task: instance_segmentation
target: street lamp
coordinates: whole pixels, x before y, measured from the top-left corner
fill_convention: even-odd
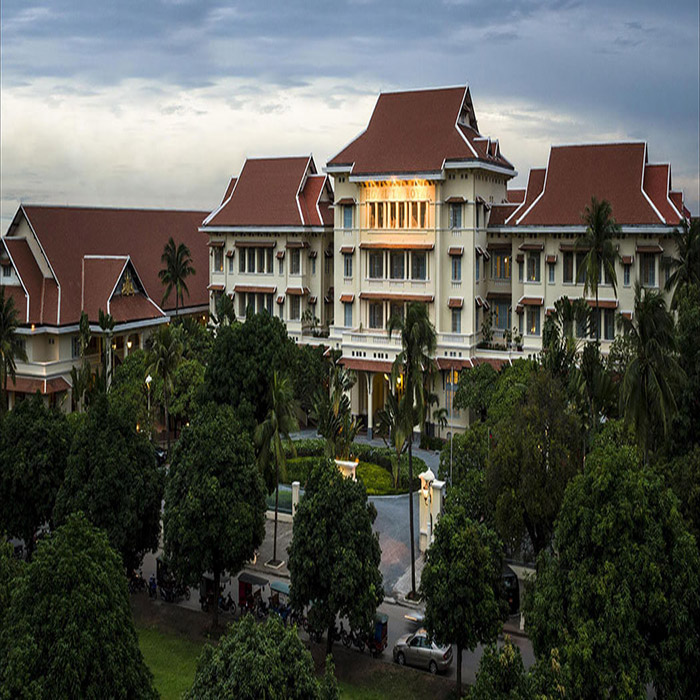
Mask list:
[[[149,422],[150,420],[150,386],[152,381],[152,377],[150,374],[146,377],[145,382],[147,387],[148,397],[148,412]]]

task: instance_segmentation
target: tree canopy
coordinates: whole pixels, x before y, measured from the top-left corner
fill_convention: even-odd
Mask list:
[[[9,378],[14,382],[16,375],[16,359],[27,360],[26,351],[19,335],[16,331],[20,323],[19,313],[11,296],[5,297],[5,287],[0,284],[0,392],[0,415],[5,412],[7,405],[6,396]]]
[[[135,426],[111,408],[105,398],[101,397],[89,409],[85,418],[77,424],[67,462],[65,478],[57,495],[54,516],[57,522],[64,522],[71,512],[83,511],[93,524],[104,529],[107,533],[111,546],[122,555],[124,564],[129,570],[137,567],[146,551],[154,551],[158,548],[163,487],[163,472],[157,465],[153,448],[144,434],[136,432]]]
[[[487,411],[490,404],[498,375],[495,369],[488,363],[482,363],[471,369],[460,373],[458,386],[454,400],[455,409],[467,408],[473,410],[481,422],[486,420]]]
[[[40,395],[21,402],[0,421],[0,532],[23,539],[29,552],[33,549],[33,536],[39,527],[46,523],[51,524],[54,505],[58,491],[63,481],[71,442],[71,430],[65,415],[58,410],[46,408]]]
[[[383,599],[382,575],[379,570],[381,556],[378,535],[371,530],[377,514],[374,506],[368,502],[365,488],[362,482],[344,478],[332,462],[321,460],[311,473],[304,496],[300,502],[294,519],[293,538],[290,546],[288,563],[291,579],[291,604],[296,610],[312,604],[308,617],[313,630],[333,630],[337,616],[348,618],[351,628],[367,633],[372,629],[376,609]],[[329,654],[332,647],[332,638],[330,634],[327,642]]]
[[[503,646],[498,649],[495,644],[487,646],[480,661],[475,684],[472,688],[469,696],[470,700],[522,700],[533,697],[530,680],[525,670],[519,648],[514,645],[510,637],[506,636]]]
[[[41,542],[32,561],[13,581],[9,607],[0,634],[0,698],[103,698],[107,692],[113,698],[157,698],[149,672],[143,661],[133,623],[126,582],[119,555],[112,550],[104,533],[91,525],[81,513],[69,516],[66,523]]]
[[[222,698],[235,698],[239,700],[257,700],[261,698],[283,698],[305,700],[327,700],[338,697],[337,688],[333,694],[333,684],[324,679],[319,682],[315,675],[313,658],[301,641],[295,627],[285,627],[277,616],[270,616],[262,625],[255,622],[252,616],[248,615],[232,625],[217,646],[206,645],[199,659],[194,682],[186,697],[192,700],[218,700]]]
[[[656,473],[642,467],[639,451],[631,447],[608,445],[589,454],[585,473],[577,476],[567,489],[555,531],[554,554],[545,553],[539,558],[537,579],[533,595],[527,604],[526,621],[536,655],[545,659],[554,648],[559,650],[567,696],[582,698],[644,696],[646,683],[652,682],[662,697],[689,697],[697,690],[695,674],[700,664],[700,651],[697,631],[700,627],[700,562],[697,547],[678,510],[678,501]]]
[[[294,367],[296,348],[294,343],[288,336],[283,322],[264,311],[256,314],[249,314],[245,322],[219,328],[211,353],[205,376],[206,395],[215,402],[228,404],[234,407],[243,427],[252,433],[256,425],[263,422],[269,409],[268,391],[274,370]]]
[[[213,572],[217,591],[222,571],[235,575],[252,556],[263,541],[266,509],[263,481],[256,464],[253,446],[247,433],[240,428],[232,407],[209,404],[202,408],[183,431],[174,451],[166,482],[163,522],[165,555],[176,573],[191,585],[197,585],[205,572]],[[214,627],[218,622],[218,606],[213,605]]]

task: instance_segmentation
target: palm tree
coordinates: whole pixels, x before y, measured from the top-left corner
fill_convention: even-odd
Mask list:
[[[269,563],[274,566],[280,565],[276,554],[278,515],[279,483],[280,466],[286,470],[286,456],[283,440],[289,445],[294,453],[294,446],[289,434],[299,429],[296,414],[298,405],[294,397],[293,385],[288,376],[284,375],[280,376],[277,371],[274,371],[270,388],[270,407],[265,421],[257,426],[255,433],[255,444],[259,448],[258,462],[265,475],[269,477],[269,469],[273,460],[275,467],[274,479],[275,493],[275,513],[274,524],[273,557]],[[265,478],[269,486],[270,478]]]
[[[182,301],[184,305],[184,292],[189,296],[189,292],[186,282],[187,277],[195,274],[195,269],[192,264],[190,249],[183,243],[176,245],[171,236],[161,257],[161,261],[166,266],[159,271],[158,275],[165,288],[162,303],[166,301],[173,289],[175,289],[176,315],[179,315],[179,306]]]
[[[111,340],[113,331],[115,324],[115,320],[110,313],[106,313],[101,309],[99,309],[98,323],[102,332],[103,338],[103,351],[102,355],[104,383],[104,390],[107,391],[110,385],[112,370],[112,355]]]
[[[676,308],[678,299],[677,295],[678,290],[692,284],[700,286],[700,219],[694,219],[689,223],[684,220],[680,231],[676,229],[673,233],[673,239],[677,248],[677,256],[670,259],[669,266],[673,271],[666,283],[665,288],[666,292],[674,289],[671,305],[672,310]]]
[[[411,431],[408,440],[409,490],[409,527],[410,535],[412,596],[416,597],[413,503],[412,493],[413,481],[412,459],[413,427],[417,422],[423,432],[429,397],[427,377],[431,376],[434,365],[432,357],[436,348],[436,332],[429,318],[427,306],[419,301],[408,304],[405,317],[396,314],[390,318],[386,328],[390,337],[396,330],[401,338],[402,349],[395,359],[392,368],[392,385],[397,386],[401,381],[406,400],[403,405],[404,421],[410,421]]]
[[[147,374],[160,376],[163,382],[164,413],[168,455],[170,448],[169,413],[169,395],[173,387],[173,376],[182,358],[183,347],[178,335],[170,324],[165,324],[160,326],[149,342]]]
[[[413,421],[405,407],[406,397],[405,392],[402,397],[396,392],[391,391],[388,395],[384,408],[377,412],[376,421],[376,431],[378,436],[382,438],[387,446],[394,449],[395,454],[392,458],[394,488],[398,488],[401,457],[406,450],[413,431]]]
[[[586,232],[576,240],[576,248],[587,251],[583,261],[583,266],[585,271],[584,294],[588,294],[589,290],[593,290],[595,297],[596,319],[595,327],[597,343],[600,335],[600,324],[598,304],[598,289],[602,272],[610,280],[615,294],[617,281],[615,264],[619,256],[612,239],[620,234],[620,228],[613,217],[611,204],[606,200],[598,201],[594,195],[591,200],[591,204],[586,206],[582,219],[586,225]]]
[[[3,394],[0,404],[0,414],[4,413],[7,403],[7,384],[10,376],[14,384],[16,378],[16,359],[27,361],[24,345],[16,331],[19,326],[19,316],[12,296],[5,298],[5,287],[0,285],[0,386],[2,386]]]
[[[653,428],[660,423],[666,436],[671,419],[677,410],[674,389],[682,379],[684,374],[675,357],[676,343],[673,318],[667,309],[664,298],[658,290],[642,288],[638,281],[635,288],[634,321],[621,316],[619,322],[621,327],[631,340],[633,353],[622,380],[620,395],[620,408],[626,423],[633,423],[638,441],[644,451],[645,463],[648,464],[649,451],[653,444]]]

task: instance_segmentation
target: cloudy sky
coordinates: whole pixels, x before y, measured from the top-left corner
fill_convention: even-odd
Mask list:
[[[320,167],[365,126],[380,90],[469,83],[482,133],[500,139],[502,149],[520,172],[516,182],[524,183],[529,167],[545,165],[550,144],[621,139],[646,139],[652,161],[672,163],[673,186],[683,188],[693,213],[700,211],[699,140],[699,12],[697,0],[572,0],[402,0],[212,2],[208,0],[124,0],[104,3],[93,0],[3,0],[0,18],[1,78],[0,121],[1,209],[3,232],[20,202],[213,209],[219,201],[229,177],[238,172],[246,155],[313,153]]]

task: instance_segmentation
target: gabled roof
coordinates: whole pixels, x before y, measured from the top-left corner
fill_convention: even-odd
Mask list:
[[[507,191],[507,201],[510,203],[515,203],[519,204],[524,201],[526,192],[526,188],[508,188]]]
[[[517,203],[503,203],[501,204],[493,204],[492,203],[488,221],[488,226],[503,226],[507,220],[519,206]]]
[[[676,225],[681,222],[679,214],[669,198],[670,168],[666,165],[647,165],[646,142],[614,143],[552,146],[543,187],[539,186],[539,177],[532,179],[537,171],[531,171],[524,204],[507,220],[507,225],[530,226],[581,225],[583,212],[593,196],[600,200],[605,199],[611,203],[615,220],[622,225]]]
[[[322,206],[319,200],[326,199],[332,202],[332,192],[325,175],[318,175],[312,156],[246,159],[239,176],[227,190],[228,196],[219,208],[210,214],[204,222],[203,227],[288,227],[332,225],[332,216],[327,204]]]
[[[25,240],[13,238],[13,230],[25,216],[45,255],[55,279],[47,278],[44,284],[44,304],[43,319],[34,320],[34,292],[30,291],[30,322],[67,325],[78,322],[84,304],[91,320],[96,320],[99,307],[107,312],[106,303],[128,258],[138,272],[145,294],[159,304],[163,295],[163,287],[158,277],[163,250],[171,235],[177,244],[184,242],[190,250],[196,274],[188,278],[189,296],[185,295],[185,308],[206,306],[208,302],[207,284],[209,263],[206,242],[198,232],[198,227],[206,213],[199,211],[185,211],[22,205],[3,240],[7,245],[28,251],[31,259],[27,256],[16,263],[20,277],[36,278],[37,263]],[[163,307],[167,310],[175,310],[175,299],[172,293]],[[101,264],[91,256],[105,259]],[[60,317],[57,311],[60,298]],[[84,258],[88,262],[84,271]]]
[[[349,166],[353,175],[401,174],[441,172],[445,161],[480,161],[512,170],[513,166],[500,153],[498,144],[480,136],[469,89],[465,86],[457,87],[386,93],[380,94],[366,129],[327,163],[328,167]]]
[[[516,207],[506,220],[506,224],[514,224],[518,216],[527,211],[541,193],[543,189],[546,175],[546,169],[541,168],[531,169],[528,176],[528,182],[525,191],[525,195],[520,206]]]

